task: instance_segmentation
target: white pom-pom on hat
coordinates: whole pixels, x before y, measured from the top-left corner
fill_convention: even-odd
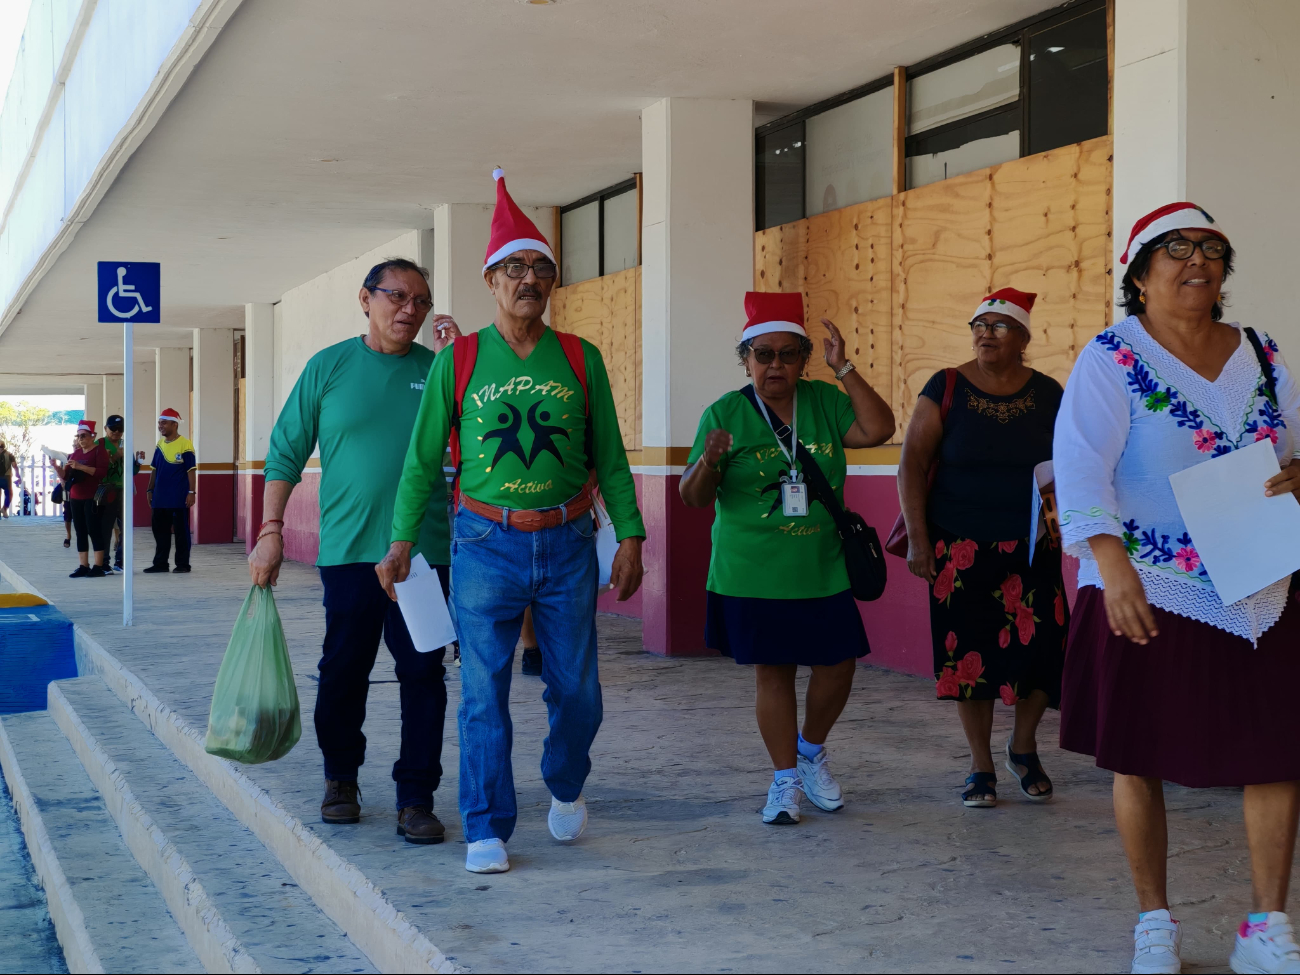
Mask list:
[[[498,167],[493,169],[492,175],[495,180],[500,180],[504,175],[504,170]]]

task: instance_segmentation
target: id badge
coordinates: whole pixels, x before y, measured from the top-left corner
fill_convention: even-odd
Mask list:
[[[803,517],[809,514],[807,484],[800,482],[787,481],[781,483],[782,514],[786,517]]]

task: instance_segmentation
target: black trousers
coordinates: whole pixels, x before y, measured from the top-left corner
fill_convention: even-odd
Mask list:
[[[156,566],[167,567],[170,551],[172,534],[174,530],[176,542],[175,565],[184,568],[190,565],[191,540],[188,508],[183,506],[178,508],[152,508],[151,525],[157,549],[152,563]]]
[[[104,519],[102,518],[100,506],[92,498],[83,500],[74,499],[70,501],[73,525],[76,533],[76,546],[79,553],[104,551],[105,545],[103,531]]]
[[[391,775],[396,783],[398,809],[416,805],[431,805],[442,774],[441,758],[447,701],[443,649],[428,653],[416,652],[397,604],[390,599],[379,584],[372,562],[318,567],[323,584],[327,626],[319,669],[320,678],[314,720],[318,743],[323,753],[325,778],[355,782],[365,756],[366,738],[363,732],[370,675],[375,663],[381,634],[394,660],[399,685],[401,714],[401,747]],[[448,590],[448,566],[436,566],[445,594]]]

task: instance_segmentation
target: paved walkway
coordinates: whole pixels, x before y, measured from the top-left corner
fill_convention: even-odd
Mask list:
[[[282,761],[245,771],[369,876],[450,957],[473,972],[554,971],[1127,971],[1135,906],[1110,810],[1108,777],[1083,758],[1058,751],[1055,714],[1044,720],[1041,753],[1057,787],[1057,801],[1040,807],[1021,800],[1003,771],[1003,804],[994,810],[964,810],[956,800],[968,758],[953,709],[934,700],[929,682],[866,667],[829,745],[849,806],[834,817],[812,810],[798,827],[764,827],[757,816],[771,771],[752,716],[752,675],[726,659],[662,659],[641,652],[638,622],[601,617],[601,669],[606,715],[587,788],[592,826],[572,848],[551,841],[544,822],[550,799],[537,771],[546,719],[539,681],[516,676],[512,694],[521,821],[510,846],[513,871],[483,878],[463,871],[464,846],[455,809],[457,750],[454,720],[448,723],[438,810],[449,827],[447,844],[413,847],[395,836],[391,768],[398,732],[397,687],[382,649],[367,720],[370,763],[363,769],[364,819],[358,827],[319,825],[320,766],[310,718],[323,619],[318,578],[308,565],[286,564],[277,594],[305,711],[302,742]],[[136,628],[120,627],[121,580],[67,580],[72,564],[56,522],[0,523],[0,559],[35,584],[196,728],[206,727],[209,696],[233,620],[248,585],[241,545],[196,546],[191,576],[136,576]],[[1237,791],[1170,788],[1171,879],[1176,914],[1184,921],[1185,971],[1224,971],[1234,929],[1249,902],[1248,866]],[[1009,710],[997,709],[995,743],[1008,736]],[[459,690],[455,669],[448,674],[453,713]],[[151,551],[141,530],[136,552]]]

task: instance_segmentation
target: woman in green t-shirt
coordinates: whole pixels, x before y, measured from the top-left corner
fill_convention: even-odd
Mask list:
[[[896,429],[891,409],[847,360],[844,340],[832,321],[821,319],[830,334],[823,342],[826,361],[845,388],[800,378],[814,348],[804,328],[802,293],[747,293],[747,323],[736,351],[754,385],[725,395],[705,410],[679,489],[685,504],[696,507],[715,506],[707,596],[706,644],[756,669],[758,724],[775,769],[763,815],[764,823],[798,823],[800,792],[825,811],[843,808],[842,791],[829,770],[824,742],[848,699],[857,658],[870,652],[864,628],[850,589],[841,542],[828,509],[812,500],[793,439],[810,453],[841,503],[846,472],[845,448],[870,447],[886,441]],[[798,730],[795,676],[798,665],[812,666],[802,732]]]

